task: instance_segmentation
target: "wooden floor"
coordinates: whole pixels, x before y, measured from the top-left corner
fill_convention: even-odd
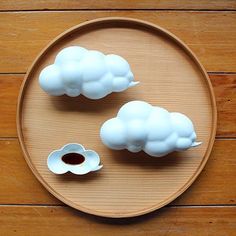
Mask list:
[[[208,235],[230,236],[236,235],[236,90],[236,0],[230,0],[174,0],[170,1],[158,0],[96,0],[92,1],[84,0],[77,1],[55,0],[15,0],[0,1],[0,7],[0,112],[0,235],[64,235],[128,235],[132,236],[151,235],[197,235],[201,236]],[[15,123],[17,98],[20,86],[27,69],[35,57],[46,44],[56,36],[67,28],[87,20],[107,16],[123,16],[143,19],[157,24],[167,29],[182,39],[196,54],[207,70],[213,85],[217,101],[218,113],[218,122],[217,135],[212,154],[205,168],[194,184],[180,197],[169,205],[158,211],[141,217],[128,219],[109,219],[92,216],[74,210],[66,206],[51,195],[42,187],[30,171],[24,159],[18,142]]]

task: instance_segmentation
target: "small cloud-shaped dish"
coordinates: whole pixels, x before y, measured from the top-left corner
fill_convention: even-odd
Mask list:
[[[80,144],[74,143],[70,143],[57,150],[56,150],[50,153],[48,157],[47,163],[49,170],[56,174],[63,174],[67,172],[70,172],[77,175],[83,175],[93,171],[101,170],[102,166],[103,165],[99,165],[100,161],[99,155],[94,151],[92,150],[87,150]]]
[[[39,83],[42,89],[50,95],[57,96],[63,95],[65,94],[71,97],[75,97],[81,94],[90,99],[100,99],[113,92],[120,92],[125,90],[130,87],[134,86],[139,82],[134,82],[134,76],[127,61],[120,56],[112,54],[106,55],[98,51],[92,50],[88,50],[82,47],[76,46],[71,46],[66,48],[65,48],[58,53],[53,64],[46,67],[42,70],[39,76]]]
[[[196,142],[196,135],[192,121],[188,117],[183,114],[175,112],[169,112],[163,108],[153,106],[143,101],[131,101],[122,106],[117,115],[117,117],[107,120],[101,127],[100,134],[102,141],[106,146],[112,149],[117,150],[127,149],[132,152],[138,152],[142,150],[151,156],[158,157],[164,156],[173,151],[180,151],[188,149],[188,148],[197,146],[201,144],[201,142]]]

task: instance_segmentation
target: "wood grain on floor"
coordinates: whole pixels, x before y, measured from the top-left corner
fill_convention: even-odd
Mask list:
[[[112,235],[117,236],[123,235],[128,236],[164,235],[195,236],[205,235],[224,236],[234,236],[236,231],[235,216],[236,207],[188,207],[190,208],[183,207],[179,208],[173,207],[164,208],[159,211],[146,215],[141,218],[119,219],[98,218],[84,214],[67,207],[62,207],[24,206],[20,207],[16,206],[4,206],[0,208],[0,232],[4,235],[33,235],[42,236],[49,235],[53,236],[76,235],[108,236]]]
[[[78,9],[103,9],[107,10],[116,9],[153,9],[185,9],[192,10],[196,9],[209,10],[232,10],[236,9],[236,2],[233,0],[207,0],[209,1],[201,0],[196,1],[194,0],[172,0],[168,1],[164,0],[128,0],[97,0],[93,1],[83,0],[78,1],[74,0],[67,1],[65,0],[40,0],[36,1],[30,0],[18,0],[16,1],[10,0],[6,1],[0,1],[0,10],[48,10],[52,9],[55,10]]]
[[[236,68],[236,49],[235,45],[236,39],[236,29],[235,25],[236,19],[236,12],[210,12],[168,11],[117,11],[113,12],[107,11],[67,11],[63,12],[5,12],[0,14],[0,30],[1,28],[0,40],[1,44],[5,46],[1,48],[1,55],[0,72],[9,73],[13,72],[18,73],[25,72],[39,52],[55,37],[70,27],[85,21],[101,17],[118,16],[138,18],[139,19],[149,21],[165,28],[176,35],[188,45],[198,57],[207,71],[220,72],[235,72]]]

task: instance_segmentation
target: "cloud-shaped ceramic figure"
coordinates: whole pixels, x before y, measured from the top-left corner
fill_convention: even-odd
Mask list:
[[[120,56],[112,54],[106,55],[98,51],[92,50],[88,50],[82,47],[76,46],[72,46],[65,48],[58,53],[53,64],[46,67],[41,71],[39,78],[39,84],[44,91],[51,95],[58,96],[66,94],[71,97],[75,97],[81,94],[90,99],[100,99],[113,92],[120,92],[125,90],[130,87],[134,86],[139,82],[134,82],[134,76],[127,61]]]
[[[117,150],[127,149],[132,152],[138,152],[142,150],[151,156],[158,157],[164,156],[173,151],[180,151],[188,149],[188,148],[197,146],[201,144],[201,142],[196,142],[196,135],[193,124],[189,118],[183,114],[175,112],[169,112],[163,108],[154,106],[142,101],[131,101],[122,106],[117,115],[117,117],[107,120],[101,127],[100,134],[102,141],[106,146],[112,149]]]
[[[102,166],[103,165],[99,165],[100,161],[99,155],[94,151],[92,150],[86,150],[81,144],[71,143],[64,146],[60,149],[56,150],[49,154],[48,158],[47,163],[49,170],[56,174],[63,174],[67,172],[70,172],[77,175],[83,175],[93,171],[101,170]],[[73,158],[76,158],[76,154],[80,154],[78,156],[83,159],[81,160],[80,158],[79,164],[76,164],[76,159],[74,161]],[[62,159],[67,156],[70,159]],[[72,154],[72,156],[68,156],[68,154]]]

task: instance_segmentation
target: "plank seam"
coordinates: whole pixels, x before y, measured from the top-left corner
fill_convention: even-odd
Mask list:
[[[236,72],[230,72],[214,71],[208,71],[206,72],[210,75],[236,75]],[[25,72],[0,72],[0,76],[7,75],[24,75],[27,73]]]
[[[0,13],[8,13],[14,12],[12,13],[31,12],[72,12],[72,11],[76,12],[80,11],[85,12],[91,11],[89,12],[95,12],[100,11],[104,12],[113,11],[111,12],[118,11],[138,11],[136,12],[145,11],[153,11],[172,12],[236,12],[236,9],[171,9],[159,8],[161,9],[155,8],[146,9],[144,8],[134,8],[126,9],[120,8],[114,9],[104,8],[99,8],[95,9],[25,9],[19,10],[15,9],[7,10],[0,9]]]
[[[236,207],[236,204],[208,204],[204,205],[168,205],[161,208],[215,208],[232,207]],[[74,209],[72,207],[62,204],[27,204],[0,204],[0,207],[62,207]]]
[[[233,137],[229,136],[228,137],[226,136],[217,136],[216,135],[215,140],[223,141],[224,140],[234,140],[232,141],[236,140],[236,136],[231,136]],[[0,141],[5,141],[14,140],[18,140],[18,136],[13,136],[7,137],[1,136],[0,139]]]

